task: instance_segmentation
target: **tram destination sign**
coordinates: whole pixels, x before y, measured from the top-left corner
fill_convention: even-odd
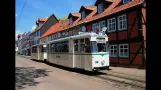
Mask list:
[[[97,38],[97,43],[105,43],[105,41],[106,43],[105,38]]]

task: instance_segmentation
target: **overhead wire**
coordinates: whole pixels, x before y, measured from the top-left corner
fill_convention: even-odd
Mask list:
[[[26,4],[27,0],[25,0],[25,1],[22,8],[19,18],[16,24],[18,27],[18,24],[21,18],[22,13]]]

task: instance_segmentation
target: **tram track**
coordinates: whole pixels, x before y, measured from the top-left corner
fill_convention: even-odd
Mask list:
[[[82,73],[78,75],[89,79],[91,79],[98,80],[105,83],[109,84],[115,87],[117,87],[124,90],[145,90],[145,82],[141,82],[133,79],[131,80],[132,79],[122,78],[118,76],[118,78],[115,74],[114,76],[112,75],[107,75],[100,72],[97,72],[99,73],[95,75],[93,72],[87,72],[89,73],[86,72],[84,73]]]

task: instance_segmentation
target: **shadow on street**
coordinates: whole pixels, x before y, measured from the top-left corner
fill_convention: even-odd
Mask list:
[[[50,72],[45,69],[36,69],[33,67],[16,67],[16,90],[19,90],[25,88],[24,85],[32,86],[36,86],[36,85],[40,83],[38,81],[37,83],[34,79],[36,78],[48,76],[48,72]]]

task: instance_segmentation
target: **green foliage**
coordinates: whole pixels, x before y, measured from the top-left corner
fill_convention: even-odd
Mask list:
[[[63,20],[67,19],[67,16],[63,16],[65,17],[59,18],[59,20]]]

